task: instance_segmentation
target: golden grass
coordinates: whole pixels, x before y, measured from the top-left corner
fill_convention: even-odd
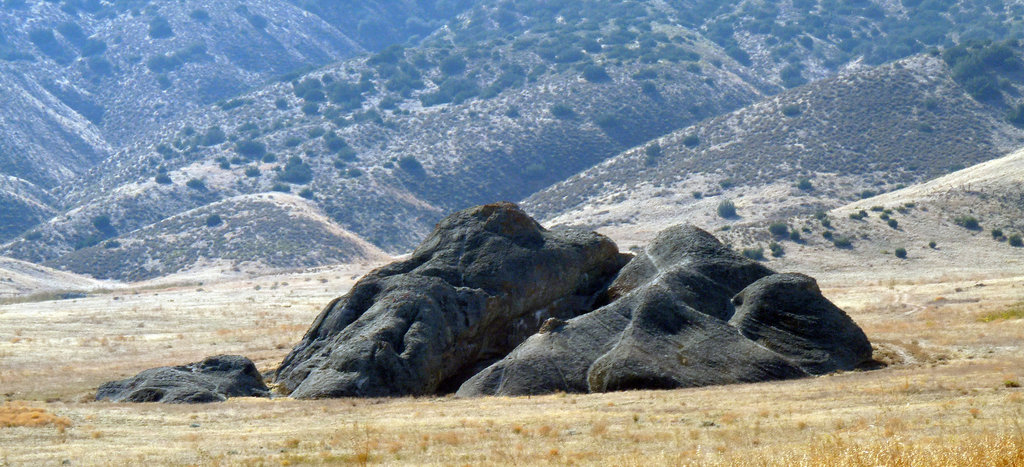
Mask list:
[[[0,428],[27,427],[34,428],[52,426],[57,428],[60,433],[72,425],[71,420],[65,417],[58,416],[42,408],[32,407],[22,403],[7,402],[0,406]]]
[[[96,385],[152,366],[183,363],[218,353],[235,352],[253,357],[264,371],[281,360],[322,306],[352,281],[348,275],[331,283],[291,280],[294,286],[274,288],[270,282],[256,292],[254,282],[190,289],[122,293],[67,302],[0,306],[0,398],[26,400],[3,405],[68,421],[64,433],[23,427],[0,429],[0,465],[79,464],[118,465],[369,465],[852,465],[1022,465],[1024,398],[1024,320],[982,322],[979,317],[1009,308],[1020,300],[1020,279],[975,278],[923,283],[822,284],[823,290],[859,323],[891,365],[885,369],[782,382],[674,390],[585,395],[559,394],[540,397],[464,399],[451,398],[349,399],[314,401],[239,399],[208,405],[117,404],[91,401]]]

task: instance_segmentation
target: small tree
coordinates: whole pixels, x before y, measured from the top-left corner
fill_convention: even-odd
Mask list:
[[[898,229],[898,225],[899,225],[898,221],[895,219],[889,219],[888,222],[887,222],[890,227],[894,229]]]
[[[897,258],[904,259],[907,257],[907,251],[904,247],[899,247],[895,249],[894,253]]]

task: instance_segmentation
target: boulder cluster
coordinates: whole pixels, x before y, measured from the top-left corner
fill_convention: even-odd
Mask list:
[[[801,274],[781,274],[736,253],[708,233],[692,226],[676,226],[661,232],[647,248],[634,257],[620,253],[613,242],[600,234],[570,229],[547,231],[512,203],[499,203],[467,209],[446,218],[408,259],[385,266],[366,275],[346,294],[328,305],[272,376],[280,393],[296,398],[371,397],[455,393],[460,396],[545,394],[559,391],[580,393],[643,389],[662,389],[787,379],[854,369],[871,360],[872,347],[862,330],[840,309],[823,297],[814,279]],[[215,357],[198,364],[150,370],[128,380],[105,384],[97,398],[119,401],[209,402],[237,395],[267,395],[267,391],[251,363],[243,357]],[[210,374],[208,361],[228,358],[242,369]]]

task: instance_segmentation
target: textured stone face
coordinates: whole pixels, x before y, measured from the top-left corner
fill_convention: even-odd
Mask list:
[[[665,230],[621,272],[607,292],[611,302],[593,312],[564,322],[551,322],[500,361],[471,378],[457,391],[460,396],[540,394],[554,392],[599,392],[620,390],[673,388],[785,379],[852,369],[871,358],[871,347],[862,331],[844,313],[822,297],[813,280],[804,275],[780,274],[736,254],[709,234],[694,227],[680,226]]]
[[[544,229],[512,203],[500,203],[464,210],[443,220],[408,260],[388,265],[361,279],[348,294],[327,306],[279,368],[275,380],[294,398],[421,395],[454,390],[461,382],[490,363],[501,358],[552,317],[568,319],[591,310],[596,296],[603,291],[627,259],[610,240],[596,233],[573,231],[550,232]]]
[[[733,299],[737,309],[729,324],[737,328],[742,335],[783,356],[811,374],[823,374],[838,370],[850,370],[871,359],[872,350],[869,341],[861,329],[840,309],[823,297],[814,279],[802,274],[776,274],[759,280],[745,289]]]
[[[116,402],[144,402],[189,403],[220,402],[230,397],[269,397],[269,391],[253,362],[244,357],[238,356],[223,355],[208,358],[203,361],[175,367],[163,367],[146,370],[131,378],[106,383],[98,389],[96,400],[108,400]]]

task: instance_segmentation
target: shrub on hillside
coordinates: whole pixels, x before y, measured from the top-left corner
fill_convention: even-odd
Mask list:
[[[1009,238],[1009,244],[1014,247],[1020,247],[1024,246],[1024,238],[1019,234],[1012,234]]]
[[[203,191],[207,189],[204,181],[199,179],[194,178],[186,182],[186,186],[191,189],[199,191]]]
[[[774,222],[769,225],[768,229],[772,236],[777,237],[782,237],[786,236],[789,232],[788,225],[782,222]]]
[[[894,253],[897,258],[903,259],[907,257],[907,251],[904,247],[899,247],[895,249]]]
[[[960,226],[969,230],[980,230],[981,228],[979,220],[973,216],[967,215],[961,215],[954,218],[954,223]]]
[[[746,257],[753,260],[759,261],[765,259],[764,252],[763,248],[747,248],[742,251],[742,255]]]
[[[295,184],[304,184],[308,183],[312,180],[313,174],[312,168],[307,164],[298,156],[291,156],[277,178],[282,181]]]
[[[206,219],[204,224],[208,227],[216,227],[223,224],[223,219],[217,214],[210,214]]]
[[[729,200],[722,200],[718,205],[717,209],[717,213],[720,217],[725,218],[733,218],[737,216],[737,213],[733,201]]]

